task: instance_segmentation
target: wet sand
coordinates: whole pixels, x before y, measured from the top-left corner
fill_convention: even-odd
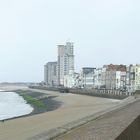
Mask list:
[[[30,96],[41,101],[45,106],[46,107],[38,107],[34,105],[30,105],[35,109],[29,114],[22,117],[29,116],[30,116],[46,112],[52,111],[58,109],[62,104],[62,102],[60,101],[55,100],[55,98],[58,96],[53,96],[52,94],[52,96],[48,94],[38,92],[32,91],[26,90],[28,91],[15,91],[16,93],[20,95],[21,93],[25,95],[25,94]],[[40,98],[41,96],[41,100]],[[45,96],[46,95],[48,96]]]
[[[44,107],[39,107],[35,105],[29,104],[33,107],[33,111],[29,114],[24,115],[11,118],[3,120],[5,121],[13,119],[15,119],[23,117],[30,116],[46,112],[55,110],[59,108],[62,104],[62,102],[54,100],[54,98],[58,97],[56,96],[49,96],[49,93],[47,98],[47,96],[43,96],[45,95],[46,95],[46,94],[33,91],[29,91],[29,90],[26,91],[22,90],[24,91],[20,90],[14,90],[16,91],[11,91],[18,94],[21,96],[23,95],[27,95],[40,101],[44,104]],[[7,91],[5,94],[8,93]],[[42,97],[41,99],[39,98]]]
[[[114,100],[103,98],[94,97],[81,95],[69,94],[55,92],[49,91],[43,91],[41,90],[29,89],[36,92],[44,93],[50,96],[55,96],[57,97],[53,98],[55,100],[64,103],[58,109],[44,113],[39,114],[31,116],[28,116],[11,120],[4,122],[0,122],[0,140],[24,140],[29,139],[35,136],[57,127],[61,127],[63,125],[82,118],[93,114],[119,104],[119,102],[113,102]]]

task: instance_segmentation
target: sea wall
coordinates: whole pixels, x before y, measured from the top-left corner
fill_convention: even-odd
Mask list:
[[[93,96],[108,98],[119,99],[123,99],[129,96],[134,94],[135,93],[124,92],[119,90],[115,90],[99,89],[80,89],[74,88],[76,89],[72,88],[68,88],[58,87],[60,88],[53,87],[37,86],[30,86],[30,88],[32,88],[46,90],[56,91],[68,93],[79,94]]]
[[[124,131],[114,140],[140,140],[140,116],[138,116]]]
[[[118,90],[105,90],[107,89],[102,90],[96,89],[69,89],[69,91],[70,93],[79,94],[93,96],[101,97],[108,98],[119,99],[123,99],[129,96],[130,95],[132,95],[132,93],[123,92]]]

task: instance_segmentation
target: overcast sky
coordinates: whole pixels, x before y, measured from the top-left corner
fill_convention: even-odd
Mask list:
[[[82,66],[101,67],[102,65],[111,63],[120,64],[140,63],[140,0],[0,0],[0,82],[14,82],[21,81],[28,82],[43,81],[43,65],[49,61],[53,61],[57,60],[57,44],[65,44],[66,41],[70,41],[74,42],[75,52],[75,66],[77,73]]]

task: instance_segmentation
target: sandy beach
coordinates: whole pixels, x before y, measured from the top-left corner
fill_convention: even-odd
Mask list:
[[[50,96],[56,96],[54,100],[62,102],[62,105],[58,109],[48,112],[31,116],[24,117],[6,121],[4,122],[0,122],[0,140],[24,140],[29,139],[39,134],[47,132],[47,131],[61,126],[71,122],[82,118],[93,114],[119,104],[118,100],[114,100],[103,98],[94,97],[88,96],[71,94],[61,93],[49,91],[44,91],[40,90],[30,89],[30,90],[47,94]],[[27,90],[27,87],[23,89]]]

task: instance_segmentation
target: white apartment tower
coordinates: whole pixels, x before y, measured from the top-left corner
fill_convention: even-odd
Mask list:
[[[58,66],[57,71],[58,69],[57,73],[58,72],[57,78],[58,76],[58,85],[62,85],[63,87],[64,83],[64,76],[69,74],[69,73],[73,71],[74,73],[74,47],[72,42],[66,42],[66,45],[58,45]]]

